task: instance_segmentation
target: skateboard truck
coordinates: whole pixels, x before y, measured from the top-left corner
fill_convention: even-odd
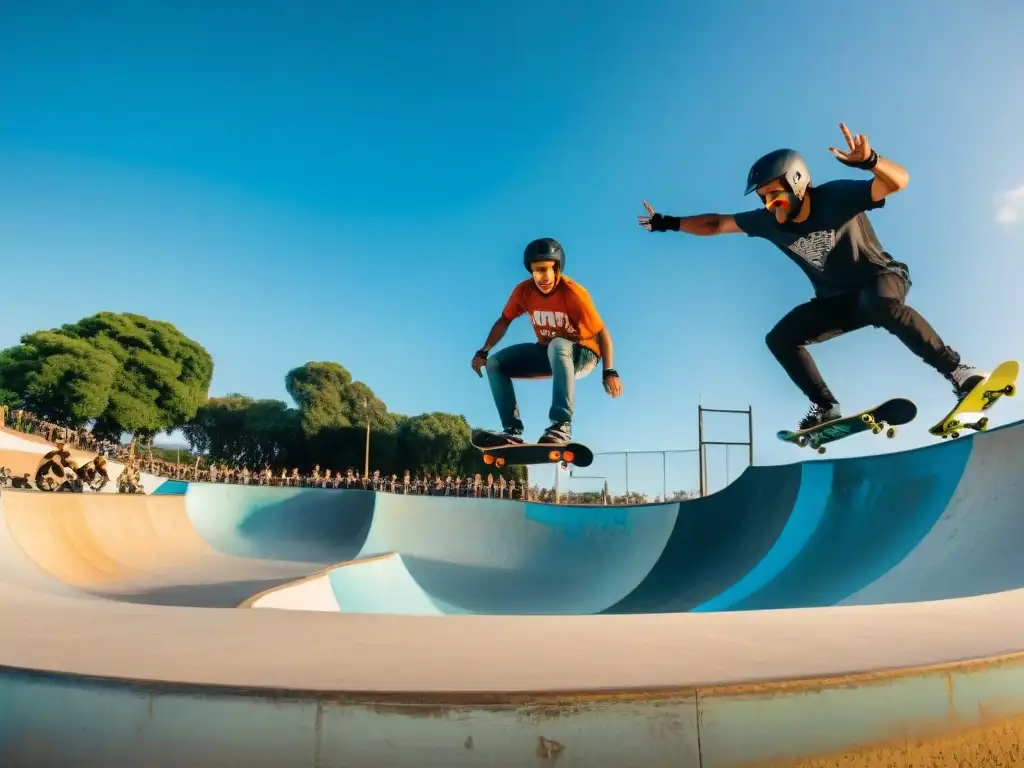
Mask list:
[[[881,434],[884,430],[887,438],[891,439],[895,437],[897,433],[896,427],[889,425],[884,421],[876,422],[870,413],[865,413],[860,416],[860,420],[864,423],[870,426],[871,432],[875,435]],[[820,444],[820,441],[814,437],[801,436],[796,440],[798,447],[806,447],[808,444],[820,454],[824,454],[826,450],[825,446]]]
[[[970,429],[976,431],[986,431],[989,421],[986,415],[974,422],[960,422],[954,419],[946,424],[947,428],[953,427],[952,431],[942,433],[942,439],[952,438],[959,439],[961,429]],[[983,403],[982,410],[988,410],[1002,396],[1013,397],[1016,392],[1015,384],[1009,384],[1002,388],[995,390],[985,390],[982,394]]]
[[[556,449],[549,451],[548,456],[552,462],[561,461],[561,465],[562,469],[567,469],[569,464],[574,461],[575,457],[574,452],[570,450],[562,451]]]
[[[885,430],[886,437],[891,439],[895,437],[897,431],[895,427],[889,425],[884,421],[876,423],[873,417],[870,413],[861,414],[861,420],[865,423],[871,425],[871,432],[876,435]]]
[[[1010,397],[1015,395],[1016,389],[1014,384],[1009,384],[1002,388],[997,390],[988,390],[984,391],[982,396],[985,401],[983,406],[983,410],[990,408],[999,397],[1004,395]]]

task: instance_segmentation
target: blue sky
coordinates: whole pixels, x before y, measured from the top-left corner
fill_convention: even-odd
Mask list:
[[[488,389],[468,365],[515,283],[524,278],[521,249],[533,237],[556,236],[568,251],[568,273],[589,288],[614,337],[626,394],[613,402],[594,376],[579,383],[575,435],[598,451],[694,448],[697,406],[753,409],[757,463],[781,463],[809,457],[773,437],[801,416],[807,404],[766,350],[763,336],[786,311],[812,295],[800,270],[764,241],[645,233],[634,224],[643,200],[674,214],[741,211],[755,202],[741,195],[750,162],[776,146],[793,146],[806,154],[816,181],[857,174],[834,161],[826,149],[841,140],[840,120],[910,171],[912,185],[871,218],[887,249],[913,268],[911,301],[970,362],[983,366],[1021,356],[1020,264],[1024,233],[1024,150],[1017,82],[1024,67],[1024,4],[1002,0],[978,6],[948,2],[760,5],[736,1],[697,4],[471,3],[188,2],[140,4],[111,0],[98,10],[65,1],[7,6],[0,17],[0,223],[6,289],[0,311],[0,346],[16,343],[20,334],[105,310],[137,312],[173,323],[208,348],[217,363],[211,392],[285,398],[284,372],[311,359],[340,361],[397,412],[456,411],[482,426],[496,423]],[[898,449],[931,443],[926,429],[952,405],[948,385],[884,332],[870,328],[812,350],[847,411],[902,395],[919,403],[919,419],[894,442],[864,436],[832,447],[831,457]],[[539,433],[546,421],[548,384],[518,385],[529,431]],[[709,419],[710,439],[744,439],[744,419]],[[660,483],[660,458],[636,460],[632,483]],[[669,486],[693,486],[692,459],[675,457]],[[1000,423],[1024,417],[1019,397],[993,412]],[[526,319],[513,326],[508,342],[532,338]],[[731,476],[742,463],[742,449],[731,454]],[[710,472],[724,476],[720,451]]]

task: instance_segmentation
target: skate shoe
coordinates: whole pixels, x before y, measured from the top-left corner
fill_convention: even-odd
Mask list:
[[[944,376],[953,386],[953,390],[956,397],[961,400],[980,382],[989,375],[989,372],[983,371],[968,365],[960,364],[950,373]]]
[[[521,429],[513,428],[511,429],[505,429],[500,432],[496,433],[507,441],[508,444],[523,444],[524,442]]]
[[[841,418],[842,414],[838,402],[827,406],[823,406],[813,402],[808,412],[800,421],[798,427],[799,430],[807,430],[833,420]]]
[[[571,438],[571,426],[569,422],[555,422],[550,425],[539,438],[538,443],[547,444],[563,444],[569,442]]]

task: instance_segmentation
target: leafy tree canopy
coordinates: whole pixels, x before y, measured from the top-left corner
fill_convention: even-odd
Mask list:
[[[6,404],[27,409],[45,419],[77,427],[91,423],[97,436],[119,438],[123,433],[150,435],[179,428],[191,420],[207,397],[214,361],[203,347],[170,324],[139,315],[102,312],[59,328],[24,335],[20,344],[0,352],[0,391]]]
[[[295,405],[272,399],[257,400],[239,393],[209,398],[214,362],[205,349],[169,323],[138,315],[102,312],[71,324],[22,336],[20,344],[0,352],[0,404],[28,410],[49,421],[76,427],[90,425],[98,437],[118,440],[127,432],[149,445],[156,434],[181,429],[192,449],[205,456],[207,461],[256,469],[268,464],[309,470],[315,465],[336,471],[364,468],[368,424],[370,437],[370,468],[388,476],[409,471],[446,476],[495,473],[470,444],[471,427],[463,416],[437,411],[413,417],[392,413],[368,385],[357,380],[338,362],[313,361],[293,369],[284,376],[285,388]],[[508,479],[524,480],[526,469],[517,466],[500,472]]]

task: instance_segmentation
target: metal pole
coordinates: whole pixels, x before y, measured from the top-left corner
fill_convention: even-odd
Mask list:
[[[700,442],[700,459],[699,463],[700,475],[700,496],[704,497],[708,495],[708,448],[703,437],[703,406],[697,406],[697,435]]]
[[[705,469],[705,461],[706,461],[703,430],[703,410],[702,406],[698,405],[698,442],[699,464],[699,492],[701,497],[706,496]]]
[[[667,502],[667,451],[662,451],[663,459],[663,502]]]
[[[369,478],[369,465],[370,443],[370,421],[368,409],[368,402],[365,398],[363,401],[365,417],[366,417],[366,436],[364,458],[364,478]]]
[[[628,460],[629,452],[624,452],[625,460],[625,486],[626,502],[629,503],[629,477]]]
[[[749,451],[749,465],[753,466],[754,457],[752,419],[752,405],[748,407],[748,429]]]

